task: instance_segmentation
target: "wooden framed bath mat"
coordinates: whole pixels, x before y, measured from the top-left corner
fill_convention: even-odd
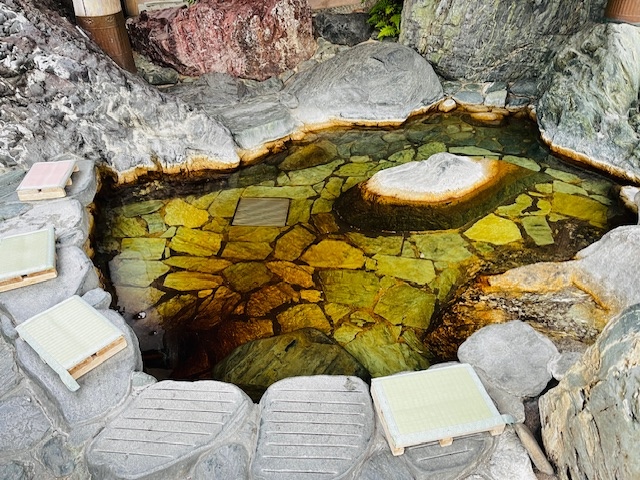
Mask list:
[[[41,230],[0,238],[0,292],[3,292],[49,280],[57,276],[55,250],[55,241],[54,228],[50,226]]]
[[[498,411],[472,367],[467,364],[458,364],[449,366],[373,379],[371,389],[374,405],[381,422],[393,455],[402,455],[406,447],[437,441],[443,446],[448,446],[453,442],[454,438],[487,431],[494,435],[502,433],[507,422]]]
[[[75,160],[67,160],[69,161],[47,162],[34,163],[16,190],[20,201],[33,201],[66,197],[65,187],[72,184],[71,175],[78,170]]]

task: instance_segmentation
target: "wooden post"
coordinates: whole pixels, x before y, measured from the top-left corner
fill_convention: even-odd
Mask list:
[[[115,61],[120,67],[133,73],[137,71],[135,65],[122,10],[120,0],[73,0],[75,14],[79,26],[85,30],[101,49]]]

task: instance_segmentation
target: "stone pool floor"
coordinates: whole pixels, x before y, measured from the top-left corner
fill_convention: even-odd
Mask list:
[[[320,132],[257,165],[207,185],[199,184],[197,193],[170,197],[148,185],[141,188],[140,196],[158,196],[158,200],[134,200],[122,206],[112,197],[102,219],[96,250],[106,259],[120,311],[139,336],[142,350],[165,350],[170,336],[197,338],[197,343],[188,342],[188,352],[173,353],[175,378],[210,378],[211,368],[243,343],[309,327],[321,331],[339,343],[374,376],[427,368],[432,357],[423,339],[433,317],[452,296],[456,288],[468,281],[481,269],[503,270],[535,261],[566,259],[608,230],[620,212],[610,181],[561,163],[538,143],[534,124],[513,120],[502,127],[482,126],[461,115],[439,115],[412,120],[399,130]],[[411,161],[422,160],[439,151],[501,159],[531,170],[533,181],[513,199],[456,231],[418,232],[356,231],[343,224],[333,210],[333,202],[344,192],[380,170]],[[290,201],[286,226],[233,226],[239,200],[250,198],[284,198]],[[577,228],[584,232],[583,244],[574,240],[569,247],[561,240],[566,230]]]

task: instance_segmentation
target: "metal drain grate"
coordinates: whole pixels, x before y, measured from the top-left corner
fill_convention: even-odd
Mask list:
[[[232,223],[233,226],[265,226],[280,227],[286,225],[290,203],[290,199],[286,198],[240,198]]]

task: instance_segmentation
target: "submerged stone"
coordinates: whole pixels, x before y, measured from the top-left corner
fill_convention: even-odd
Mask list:
[[[114,237],[118,238],[137,237],[144,237],[147,233],[147,226],[145,221],[137,217],[133,218],[129,218],[122,216],[117,216],[113,225],[112,224],[110,234]]]
[[[314,267],[356,269],[360,268],[364,265],[365,259],[363,252],[345,242],[334,240],[324,240],[319,243],[310,247],[300,259]]]
[[[148,260],[157,260],[161,259],[164,253],[166,244],[166,240],[162,238],[123,238],[121,245],[121,252],[119,256],[122,258],[136,258]]]
[[[384,293],[378,302],[374,310],[375,313],[385,318],[391,323],[395,325],[401,325],[426,330],[430,324],[430,320],[434,310],[436,296],[408,285],[397,285]]]
[[[150,214],[156,212],[165,205],[162,200],[150,200],[148,201],[139,202],[122,206],[121,209],[122,214],[126,217],[136,217],[145,215]]]
[[[554,244],[553,234],[544,216],[529,216],[521,219],[523,225],[527,234],[533,239],[537,246],[541,246]]]
[[[416,151],[412,148],[407,148],[393,154],[389,156],[388,160],[391,162],[398,163],[402,164],[410,162],[414,160],[416,156]]]
[[[429,364],[427,360],[404,343],[399,343],[399,331],[385,322],[381,322],[359,333],[353,341],[345,345],[345,349],[359,361],[368,370],[372,377],[384,376],[406,371],[420,370],[428,368]]]
[[[271,272],[278,276],[287,283],[290,284],[298,285],[304,288],[308,288],[314,285],[313,276],[314,268],[308,266],[298,265],[294,263],[282,261],[268,262],[266,266]]]
[[[226,321],[219,324],[216,328],[217,334],[212,345],[214,349],[215,357],[216,361],[220,361],[230,354],[234,349],[253,340],[271,337],[274,335],[273,325],[271,320],[261,319],[252,319],[249,321]]]
[[[189,328],[195,330],[202,329],[207,330],[219,323],[228,315],[233,312],[235,308],[242,299],[241,295],[229,289],[224,286],[220,286],[213,295],[209,295],[198,308],[197,312],[192,322],[189,323]]]
[[[180,199],[173,199],[166,206],[164,220],[168,225],[175,226],[184,226],[190,228],[197,228],[205,224],[209,218],[209,213],[205,210],[199,209]]]
[[[529,196],[525,194],[520,194],[516,199],[516,203],[509,205],[501,206],[496,209],[496,213],[500,215],[507,216],[511,218],[518,218],[522,216],[524,211],[533,205],[533,199]]]
[[[216,288],[222,284],[222,277],[198,272],[176,272],[168,274],[165,278],[164,283],[165,287],[180,291],[207,290]]]
[[[241,292],[247,292],[256,289],[270,282],[273,277],[264,264],[260,262],[243,262],[231,265],[222,272],[224,276],[234,290]]]
[[[126,313],[133,314],[147,310],[157,304],[164,294],[162,291],[152,287],[143,288],[118,285],[116,288],[116,294],[118,302],[118,306]]]
[[[243,189],[230,189],[221,191],[219,193],[211,203],[208,209],[209,214],[214,217],[231,217],[234,215],[239,199],[243,192]]]
[[[153,283],[156,279],[167,273],[171,269],[166,265],[159,261],[151,261],[121,258],[117,256],[109,262],[109,269],[112,282],[116,285],[124,285],[138,287],[147,287]]]
[[[318,194],[311,186],[318,181],[302,186],[281,186],[277,187],[255,186],[247,187],[243,193],[243,197],[287,198],[294,199],[304,199],[314,197]]]
[[[461,147],[453,147],[449,148],[449,152],[453,154],[469,156],[488,157],[497,157],[499,154],[495,152],[482,148],[474,146],[465,146]]]
[[[290,184],[294,186],[299,186],[314,185],[327,179],[339,165],[341,165],[345,162],[342,160],[336,160],[327,164],[300,170],[292,171],[288,173]]]
[[[457,228],[491,211],[503,201],[527,187],[534,172],[512,164],[484,158],[477,160],[445,153],[437,153],[427,160],[419,162],[412,162],[380,171],[367,181],[348,191],[336,201],[336,211],[347,222],[361,229],[404,230],[437,230]]]
[[[301,226],[297,225],[286,233],[277,241],[274,256],[279,259],[291,261],[296,260],[308,246],[314,242],[316,237],[308,230]]]
[[[284,283],[267,286],[252,294],[247,304],[246,312],[249,316],[256,317],[262,317],[278,307],[298,299],[298,294],[294,291],[292,287]]]
[[[415,159],[417,161],[425,160],[437,153],[447,152],[447,148],[445,144],[441,142],[431,142],[421,145],[419,148],[418,146],[417,155]]]
[[[218,258],[211,258],[181,255],[179,256],[173,256],[164,260],[164,264],[186,270],[211,274],[220,272],[231,265],[231,262]]]
[[[378,254],[391,255],[398,255],[401,253],[403,242],[403,238],[400,236],[386,236],[370,237],[357,232],[347,232],[347,238],[367,254],[372,255]]]
[[[493,214],[490,214],[477,222],[463,234],[472,240],[490,243],[496,245],[503,245],[509,243],[518,241],[522,239],[520,231],[516,223],[505,218],[499,217]]]
[[[257,340],[240,347],[213,368],[213,377],[222,381],[233,383],[258,397],[272,384],[281,379],[297,376],[324,375],[342,375],[357,376],[365,380],[369,380],[369,375],[362,365],[335,342],[319,331],[311,328],[307,328],[262,340]]]
[[[320,278],[326,298],[328,302],[344,304],[359,307],[368,307],[372,306],[380,286],[378,277],[373,273],[356,270],[325,270],[319,272]]]
[[[416,245],[420,252],[421,257],[435,261],[442,262],[457,263],[468,259],[472,257],[472,253],[467,249],[468,243],[459,233],[439,233],[438,234],[424,235],[417,234],[410,237]]]
[[[434,280],[436,276],[432,261],[428,260],[407,258],[380,254],[376,254],[373,258],[377,263],[376,270],[379,275],[388,275],[403,279],[421,285],[425,285]]]
[[[501,159],[504,161],[515,164],[533,171],[540,171],[541,167],[536,161],[529,158],[510,155],[506,155]]]
[[[184,253],[195,256],[200,256],[207,257],[217,254],[220,249],[222,240],[222,236],[216,233],[197,230],[185,227],[179,227],[175,235],[170,241],[169,246],[173,251]]]
[[[588,192],[583,188],[579,186],[564,182],[556,179],[553,183],[553,191],[563,193],[574,195],[579,195],[588,196]]]
[[[272,251],[272,248],[269,243],[263,242],[228,242],[225,247],[222,253],[222,257],[227,258],[232,258],[242,260],[263,260],[269,256]]]
[[[280,163],[279,168],[284,171],[304,169],[328,163],[332,159],[337,156],[337,148],[334,144],[327,140],[321,140],[321,141],[301,147],[288,156]]]
[[[327,334],[331,333],[331,325],[319,306],[315,304],[298,304],[277,315],[277,320],[283,333],[291,332],[297,330],[308,327],[313,328]]]
[[[275,240],[280,233],[281,229],[276,227],[256,226],[233,226],[228,229],[228,240],[232,241],[265,242],[269,243]]]
[[[607,222],[607,207],[599,202],[590,198],[576,195],[572,195],[559,192],[553,194],[552,205],[552,212],[558,214],[572,217],[587,221],[593,225],[599,227],[604,227]]]
[[[577,175],[567,172],[551,168],[546,168],[545,173],[556,179],[566,183],[578,184],[581,183],[581,179]]]
[[[155,212],[150,214],[144,215],[141,216],[147,224],[149,234],[154,234],[158,233],[165,232],[167,228],[162,216],[160,213]]]

